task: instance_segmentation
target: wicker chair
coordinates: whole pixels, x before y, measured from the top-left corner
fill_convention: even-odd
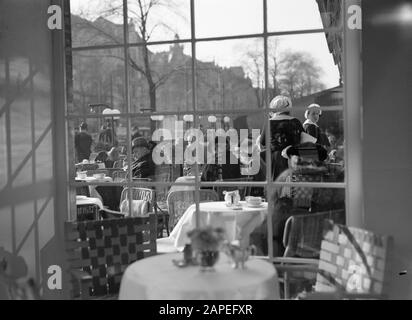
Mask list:
[[[83,204],[81,205],[77,205],[77,221],[95,220],[99,220],[100,216],[99,215],[99,211],[100,209],[98,205],[94,204]]]
[[[169,214],[167,204],[167,199],[169,188],[166,184],[165,186],[154,186],[156,198],[155,205],[155,211],[158,217],[158,228],[159,232],[158,237],[163,237],[164,229],[169,237]],[[165,183],[170,182],[170,177],[171,175],[169,170],[168,172],[164,172],[159,174],[154,177],[154,181],[159,182],[163,182]]]
[[[122,168],[124,167],[123,163],[124,165],[124,161],[122,160],[116,160],[113,165],[113,168]]]
[[[113,181],[116,182],[122,182],[126,180],[127,172],[122,170],[123,171],[118,170],[120,171],[114,171],[112,175]]]
[[[143,200],[147,201],[149,205],[148,212],[154,212],[155,204],[155,194],[154,190],[146,188],[132,187],[131,189],[130,187],[131,197],[132,200]],[[100,213],[103,219],[117,218],[121,218],[126,216],[124,212],[111,210],[106,208],[100,210]],[[125,187],[122,191],[120,199],[120,206],[123,201],[128,199],[129,192],[129,188]]]
[[[122,275],[129,264],[137,260],[156,254],[156,218],[153,214],[148,217],[140,217],[95,221],[73,222],[66,222],[65,227],[66,249],[72,288],[70,296],[74,299],[116,299],[120,286]]]
[[[169,215],[169,227],[171,231],[184,213],[189,206],[195,203],[195,191],[187,191],[179,190],[177,191],[173,191],[169,193],[167,199],[167,203]],[[200,202],[211,201],[218,201],[219,197],[217,193],[213,190],[201,189],[199,197]]]
[[[386,278],[390,269],[390,260],[393,243],[392,237],[379,235],[367,230],[335,224],[330,220],[325,220],[319,260],[283,257],[274,259],[278,271],[289,277],[302,272],[316,274],[316,282],[313,292],[298,295],[298,298],[307,299],[380,299],[387,298],[388,287],[389,283]]]
[[[345,210],[334,210],[336,211],[321,212],[319,213],[294,215],[288,218],[285,225],[283,236],[283,245],[285,249],[283,257],[294,257],[310,259],[319,259],[321,244],[323,237],[323,231],[325,220],[330,220],[336,223],[345,224]],[[284,292],[285,298],[289,298],[290,294],[290,286],[292,281],[295,285],[310,284],[314,279],[313,274],[302,272],[297,272],[290,278],[286,272],[281,280],[284,284]],[[286,261],[283,265],[287,264]]]

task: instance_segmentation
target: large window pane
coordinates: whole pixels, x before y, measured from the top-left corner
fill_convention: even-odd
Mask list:
[[[282,186],[276,188],[274,194],[270,196],[270,201],[273,202],[272,220],[273,240],[273,256],[283,256],[287,247],[289,251],[286,255],[308,258],[318,258],[322,237],[323,223],[324,219],[331,219],[338,223],[345,224],[345,188],[328,188],[294,187]],[[266,220],[261,226],[255,229],[251,236],[251,242],[264,252],[262,254],[270,254],[268,251],[268,226]],[[294,221],[289,221],[289,228],[285,229],[286,223],[290,217],[294,217]],[[285,232],[288,235],[283,242]]]
[[[128,0],[128,16],[130,23],[129,43],[156,41],[167,41],[177,39],[186,39],[190,38],[190,0],[162,0],[158,1],[148,0]]]
[[[125,90],[125,73],[124,50],[121,47],[112,49],[79,51],[73,51],[73,99],[74,97],[73,109],[68,112],[81,115],[100,113],[106,108],[115,108],[122,112],[126,112]]]
[[[124,42],[123,29],[123,7],[122,0],[109,1],[107,0],[93,0],[89,1],[77,0],[70,0],[72,40],[72,47],[78,47],[98,45],[109,45],[116,44],[120,45]]]
[[[338,27],[342,25],[341,5],[342,1],[340,0],[325,1],[321,0],[268,0],[268,10],[267,14],[268,20],[268,32],[275,32],[310,29],[319,29],[333,27]]]
[[[198,38],[227,36],[247,34],[254,34],[263,32],[263,2],[255,0],[227,0],[223,1],[215,0],[195,0],[195,22],[196,37]]]
[[[129,85],[131,112],[152,111],[178,111],[193,110],[192,103],[192,71],[191,45],[187,43],[182,44],[176,43],[171,45],[140,46],[130,48]]]
[[[259,38],[255,39],[235,40],[204,42],[197,43],[197,109],[206,111],[219,110],[242,110],[262,108],[264,101],[264,70],[263,41]]]
[[[333,175],[329,178],[329,182],[342,182],[343,171],[343,143],[344,139],[343,124],[343,85],[341,81],[342,74],[341,55],[339,51],[330,49],[336,48],[332,39],[339,39],[340,33],[329,35],[327,40],[324,34],[316,34],[294,35],[274,37],[269,37],[269,71],[270,89],[269,94],[270,98],[280,93],[290,96],[292,100],[291,116],[297,118],[303,125],[307,133],[317,136],[317,142],[322,144],[330,155],[325,161],[337,170],[342,170],[338,177]],[[312,118],[313,111],[307,111],[307,107],[312,104],[318,104],[321,108],[319,116]],[[279,163],[272,163],[273,170],[277,166],[283,166]],[[311,125],[310,121],[315,122],[316,126]],[[277,159],[286,163],[285,160]]]

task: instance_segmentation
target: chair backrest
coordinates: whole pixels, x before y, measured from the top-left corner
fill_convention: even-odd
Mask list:
[[[123,168],[124,164],[123,166],[123,160],[116,160],[113,165],[113,168]]]
[[[367,230],[335,224],[329,221],[325,223],[324,236],[321,246],[319,269],[316,280],[315,291],[320,292],[327,292],[335,290],[339,288],[346,292],[378,295],[384,298],[387,295],[389,282],[387,278],[390,268],[390,264],[393,245],[393,238],[390,236],[379,235]]]
[[[138,217],[119,219],[112,219],[96,221],[72,222],[65,222],[65,229],[66,249],[69,271],[73,272],[80,271],[87,272],[92,278],[89,296],[101,296],[109,294],[115,294],[119,291],[122,274],[129,264],[137,260],[156,254],[156,220],[154,216],[148,217]],[[78,289],[73,280],[72,294],[74,298],[79,295]]]
[[[311,207],[313,195],[315,188],[307,187],[291,187],[291,197],[293,200],[293,207],[307,207],[307,208]],[[309,175],[303,174],[298,174],[294,173],[291,177],[291,182],[322,182],[322,174],[313,174]]]
[[[132,200],[145,200],[150,202],[151,204],[154,200],[154,190],[148,188],[132,187],[130,189],[131,190],[131,194]],[[122,192],[121,199],[121,201],[127,199],[128,199],[129,191],[128,192],[129,188],[125,187]]]
[[[285,225],[283,237],[283,244],[285,248],[284,257],[291,257],[314,258],[319,258],[321,247],[321,243],[323,239],[323,229],[325,220],[332,220],[334,223],[345,224],[345,210],[332,210],[325,212],[313,213],[294,215],[288,218]]]
[[[96,220],[100,219],[99,218],[99,206],[96,204],[80,204],[82,205],[77,205],[77,221]]]
[[[161,202],[166,202],[168,194],[168,191],[170,187],[166,185],[167,186],[157,186],[155,187],[156,195],[156,201]],[[154,180],[154,181],[159,182],[170,182],[170,172],[164,172],[157,175],[156,176]]]
[[[169,215],[169,227],[171,231],[173,228],[187,209],[187,208],[195,202],[195,191],[193,190],[189,191],[181,190],[170,192],[167,197],[167,203]],[[201,189],[199,192],[200,202],[211,201],[218,201],[219,197],[217,193],[213,190]]]
[[[154,190],[148,188],[132,187],[131,188],[131,196],[132,200],[144,200],[148,202],[149,206],[149,212],[154,210],[155,192]],[[120,206],[124,200],[128,199],[129,192],[129,188],[125,187],[122,192],[120,200]]]

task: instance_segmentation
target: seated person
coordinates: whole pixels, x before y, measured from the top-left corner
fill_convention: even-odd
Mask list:
[[[94,161],[97,162],[105,162],[108,158],[108,153],[105,151],[100,151],[97,155]]]
[[[274,256],[279,256],[283,255],[284,250],[282,242],[283,233],[286,220],[292,215],[299,214],[308,214],[321,211],[317,206],[319,195],[318,190],[331,190],[308,187],[296,187],[282,186],[277,188],[272,196],[275,208],[272,219],[273,233],[273,242]],[[327,174],[327,169],[323,163],[327,158],[327,150],[320,145],[309,142],[287,147],[282,152],[282,156],[288,160],[288,169],[281,173],[275,182],[319,182],[324,181],[323,177]],[[251,237],[256,245],[256,241],[266,249],[262,251],[266,254],[267,248],[267,221],[265,221],[260,228],[255,230]]]
[[[132,142],[132,151],[134,160],[132,164],[132,174],[133,178],[152,178],[155,174],[155,170],[156,166],[152,158],[152,154],[150,150],[150,145],[144,137],[137,137]]]
[[[107,158],[108,159],[104,160],[105,166],[107,168],[113,168],[114,163],[118,160],[120,159],[119,148],[114,147],[113,146],[109,152],[107,152]]]
[[[231,179],[238,179],[242,177],[241,172],[241,167],[239,162],[231,152],[229,142],[227,137],[225,145],[222,149],[222,146],[219,147],[219,140],[217,136],[215,139],[215,163],[211,164],[206,164],[202,173],[201,180],[204,181],[215,181]]]

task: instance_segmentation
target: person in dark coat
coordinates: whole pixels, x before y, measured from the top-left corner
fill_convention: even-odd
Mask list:
[[[323,131],[318,124],[319,118],[322,113],[321,107],[317,104],[310,104],[305,112],[305,116],[306,120],[303,124],[303,129],[304,127],[305,132],[317,139],[316,142],[326,148],[330,147],[330,143],[326,135]]]
[[[79,163],[83,161],[84,159],[89,160],[90,155],[91,153],[91,149],[93,141],[92,136],[87,132],[88,130],[88,126],[86,122],[82,122],[80,126],[80,130],[75,136],[75,147],[77,158],[77,162]]]
[[[214,181],[232,179],[237,179],[241,178],[241,169],[239,161],[232,156],[231,155],[230,144],[227,138],[226,139],[224,145],[219,146],[219,139],[217,136],[215,139],[215,164],[206,164],[202,174],[201,181]]]
[[[132,164],[132,174],[133,178],[150,178],[154,177],[155,173],[156,166],[152,158],[152,155],[148,141],[143,137],[137,137],[132,142],[132,150],[133,156],[135,160]]]
[[[296,118],[289,116],[292,103],[289,97],[278,95],[270,103],[269,108],[273,110],[270,120],[270,130],[271,134],[270,141],[270,146],[265,150],[271,153],[272,163],[272,176],[274,181],[284,170],[288,169],[288,161],[284,158],[281,155],[282,150],[288,146],[300,143],[301,133],[304,131],[301,122]],[[265,129],[260,138],[260,144],[264,149],[266,145]]]

